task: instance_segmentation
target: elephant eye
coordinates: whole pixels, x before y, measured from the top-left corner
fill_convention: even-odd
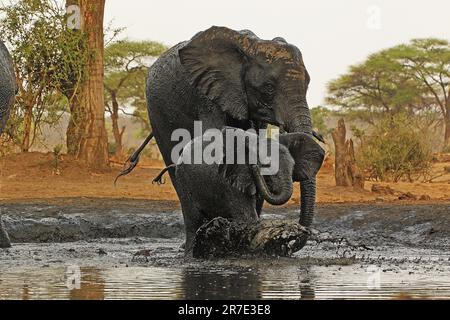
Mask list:
[[[275,87],[274,85],[270,83],[266,83],[263,87],[263,89],[264,93],[270,95],[270,96],[274,94],[275,92]]]

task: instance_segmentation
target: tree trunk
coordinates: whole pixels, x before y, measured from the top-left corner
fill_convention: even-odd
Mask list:
[[[80,107],[80,96],[77,94],[68,96],[69,102],[70,116],[68,125],[66,133],[66,140],[67,152],[69,155],[76,156],[78,155],[80,148],[80,144],[85,121],[83,112],[81,112]]]
[[[450,105],[445,109],[447,110],[444,116],[444,128],[445,132],[444,139],[444,149],[450,151]]]
[[[354,145],[352,139],[346,140],[346,129],[344,120],[340,118],[337,128],[332,131],[332,136],[335,146],[335,175],[336,185],[348,187],[352,186],[356,188],[363,189],[365,180],[363,175],[356,163],[354,149]]]
[[[66,133],[66,141],[67,153],[73,156],[77,156],[79,152],[81,140],[85,119],[83,112],[80,108],[81,102],[81,95],[78,80],[79,79],[75,78],[65,84],[67,86],[62,90],[69,102],[70,117]],[[76,19],[70,22],[73,24],[74,32],[80,32],[77,28],[82,27],[78,23],[81,19],[81,17],[73,17]],[[66,0],[66,8],[73,6],[80,6],[79,0]],[[69,14],[74,15],[73,10]]]
[[[300,250],[306,242],[309,233],[307,229],[295,221],[270,220],[250,221],[241,220],[237,221],[231,221],[221,217],[217,217],[199,228],[195,236],[192,255],[196,258],[224,257],[232,255],[253,254],[265,254],[279,256],[288,256]]]
[[[85,116],[84,122],[78,155],[78,159],[86,162],[90,169],[95,170],[103,170],[109,168],[107,137],[105,125],[104,106],[103,64],[104,58],[104,43],[103,24],[105,0],[80,0],[80,6],[82,18],[82,29],[87,34],[88,40],[89,59],[87,68],[86,79],[82,85],[80,96],[81,97],[80,110]]]
[[[33,106],[27,106],[25,110],[24,117],[24,135],[21,148],[23,153],[24,152],[28,152],[30,147],[30,141],[32,122],[32,110]]]
[[[122,138],[126,127],[122,127],[122,129],[119,129],[119,123],[118,125],[119,115],[119,106],[115,92],[111,92],[112,108],[111,120],[112,122],[112,128],[115,141],[116,147],[115,155],[119,157],[123,156],[123,151]]]

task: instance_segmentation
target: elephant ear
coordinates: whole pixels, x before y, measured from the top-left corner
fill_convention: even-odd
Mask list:
[[[241,192],[246,194],[252,196],[256,194],[256,184],[255,186],[253,175],[248,164],[237,164],[237,153],[235,148],[233,163],[227,163],[227,139],[230,139],[227,136],[227,130],[231,130],[238,135],[238,142],[244,135],[248,134],[244,130],[230,127],[225,127],[222,131],[223,139],[224,143],[223,150],[223,157],[222,164],[219,165],[219,174],[227,183]],[[245,149],[245,153],[249,152],[249,147],[246,142]]]
[[[312,136],[306,133],[290,133],[286,134],[279,135],[279,142],[288,148],[295,162],[293,174],[293,181],[305,181],[315,177],[320,169],[324,160],[325,152],[321,146],[316,142]]]
[[[220,164],[219,167],[219,174],[229,185],[243,193],[250,196],[254,196],[256,193],[256,186],[254,182],[253,176],[248,165],[238,165]]]
[[[223,111],[227,113],[234,118],[240,120],[248,119],[248,114],[247,101],[242,78],[242,72],[245,61],[249,58],[245,53],[241,44],[248,43],[253,36],[247,32],[239,32],[223,27],[218,27],[214,26],[204,31],[199,33],[192,38],[183,48],[179,49],[179,55],[181,63],[187,71],[191,84],[211,100],[219,105]]]

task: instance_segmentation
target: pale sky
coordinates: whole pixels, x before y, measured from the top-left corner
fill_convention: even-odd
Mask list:
[[[438,37],[450,40],[450,0],[429,0],[425,1],[411,0],[265,0],[163,0],[156,1],[136,0],[106,0],[105,23],[112,22],[113,27],[127,27],[122,36],[135,40],[155,40],[171,46],[181,41],[188,40],[199,31],[206,29],[213,25],[224,26],[237,30],[246,29],[252,30],[259,38],[268,39],[280,36],[298,47],[303,53],[305,64],[312,78],[308,95],[308,100],[311,107],[323,104],[326,84],[347,70],[350,65],[363,61],[368,54],[400,43],[404,43],[413,38],[430,37]]]

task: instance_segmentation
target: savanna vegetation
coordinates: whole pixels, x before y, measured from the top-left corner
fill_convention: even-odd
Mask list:
[[[313,112],[318,130],[325,130],[325,134],[330,130],[323,127],[324,120],[331,115],[344,118],[349,122],[356,146],[358,163],[364,169],[366,178],[382,181],[419,180],[429,181],[432,156],[433,151],[449,152],[450,148],[450,44],[444,39],[415,39],[406,44],[402,44],[370,55],[364,62],[350,67],[347,73],[328,83],[327,105],[333,109],[318,108]]]
[[[69,119],[65,133],[65,150],[68,154],[85,163],[93,170],[103,170],[109,167],[109,150],[121,157],[124,153],[122,138],[126,128],[118,123],[121,116],[131,116],[140,123],[145,132],[149,130],[146,110],[145,91],[145,81],[148,67],[154,59],[167,49],[163,44],[150,41],[130,41],[126,39],[118,39],[121,29],[104,29],[104,0],[87,1],[67,0],[65,5],[49,0],[20,0],[1,7],[3,13],[0,25],[0,32],[14,59],[15,73],[20,87],[8,126],[1,139],[3,153],[18,152],[29,152],[42,135],[43,128],[55,129],[65,119]],[[79,12],[72,12],[66,9],[73,5],[79,6]],[[115,140],[108,142],[108,129]],[[111,126],[106,125],[105,117],[109,117]],[[60,150],[62,146],[58,145],[51,148]]]
[[[121,28],[111,30],[104,21],[105,0],[68,0],[59,2],[48,0],[20,0],[1,6],[0,34],[13,55],[19,91],[7,128],[0,139],[2,154],[27,153],[40,143],[44,133],[63,130],[63,142],[47,146],[57,164],[67,155],[91,171],[106,171],[113,163],[124,160],[132,150],[126,137],[132,135],[137,142],[150,131],[146,108],[145,87],[148,66],[168,48],[164,44],[152,41],[134,41],[121,38]],[[351,166],[358,166],[358,185],[363,186],[361,179],[368,181],[432,181],[437,175],[432,170],[436,152],[450,152],[450,44],[446,39],[417,39],[374,53],[361,63],[350,66],[346,73],[329,82],[324,105],[311,109],[314,127],[330,142],[339,119],[344,119],[349,140],[344,149],[351,148]],[[79,12],[68,10],[74,5],[78,6]]]

